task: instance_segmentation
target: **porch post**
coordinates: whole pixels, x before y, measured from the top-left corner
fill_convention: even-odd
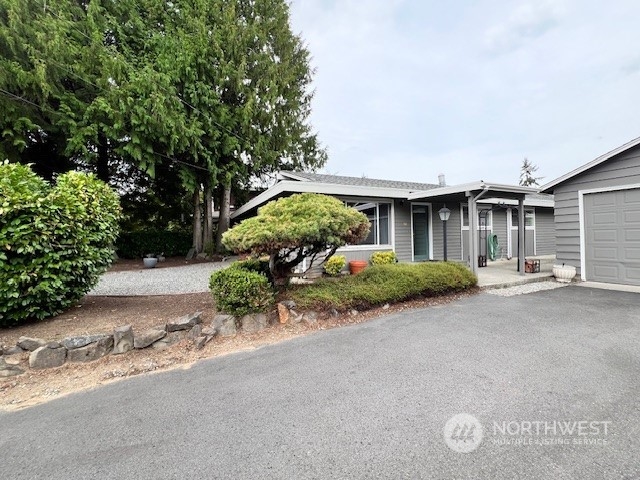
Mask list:
[[[469,261],[471,270],[476,276],[478,272],[478,242],[477,219],[477,207],[475,197],[472,192],[466,192],[468,199],[469,231],[469,241],[468,250],[470,257]]]
[[[525,220],[524,201],[524,197],[520,197],[518,201],[518,267],[520,275],[525,275]]]

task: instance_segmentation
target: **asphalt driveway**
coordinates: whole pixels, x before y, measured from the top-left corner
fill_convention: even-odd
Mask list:
[[[534,478],[639,478],[640,469],[640,295],[569,287],[508,298],[482,294],[442,307],[403,312],[360,325],[322,332],[253,351],[201,362],[188,371],[181,370],[135,378],[17,412],[0,414],[0,461],[3,477],[66,479],[107,478],[293,478]],[[448,421],[458,414],[470,415],[457,422]]]

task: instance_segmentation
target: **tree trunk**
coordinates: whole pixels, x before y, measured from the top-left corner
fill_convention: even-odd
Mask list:
[[[229,179],[224,181],[221,198],[220,207],[220,213],[218,221],[218,225],[216,239],[216,251],[221,253],[224,249],[222,243],[222,235],[229,229],[230,223],[230,211],[231,189],[231,181]]]
[[[97,159],[96,170],[96,174],[98,178],[108,184],[110,178],[108,161],[109,157],[107,139],[104,134],[100,133],[98,137],[97,153],[98,153]]]
[[[201,187],[197,186],[194,191],[193,196],[193,247],[196,254],[201,253],[203,248],[202,239],[203,238],[202,233],[201,209],[200,194],[200,188]]]
[[[206,247],[213,244],[213,191],[211,179],[207,178],[204,185],[204,226],[203,245]]]

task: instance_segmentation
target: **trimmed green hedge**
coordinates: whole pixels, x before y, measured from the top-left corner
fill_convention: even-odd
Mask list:
[[[320,280],[313,284],[290,289],[288,296],[303,308],[346,310],[352,308],[368,308],[389,303],[397,302],[423,296],[434,296],[470,288],[477,284],[477,278],[463,265],[450,262],[431,262],[415,264],[395,264],[371,266],[359,274],[347,276],[337,280],[333,279]]]
[[[168,257],[175,256],[186,256],[189,250],[192,246],[192,236],[190,232],[176,231],[166,231],[147,230],[143,231],[122,232],[119,237],[116,243],[116,252],[122,258],[141,258],[148,254],[153,254],[158,255],[163,254]]]
[[[118,233],[118,223],[121,213],[118,196],[105,184],[92,175],[75,172],[66,173],[58,178],[55,186],[51,186],[35,175],[26,165],[0,163],[0,326],[13,326],[32,319],[41,319],[60,313],[78,300],[94,286],[113,258],[113,245]]]
[[[247,260],[233,263],[230,267],[214,272],[211,276],[209,285],[218,310],[222,312],[236,316],[241,316],[252,313],[264,312],[274,304],[275,294],[272,283],[268,277],[268,263],[257,260]]]

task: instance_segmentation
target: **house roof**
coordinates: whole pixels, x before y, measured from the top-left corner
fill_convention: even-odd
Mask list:
[[[439,188],[439,185],[426,183],[400,181],[390,180],[376,179],[361,177],[344,176],[303,172],[280,172],[281,177],[293,180],[315,182],[327,184],[387,188],[393,188],[407,190],[426,190],[435,188]]]
[[[617,155],[638,145],[640,145],[640,136],[623,145],[600,156],[588,163],[542,186],[540,191],[545,193],[553,191],[553,188],[590,169],[595,167]]]
[[[345,196],[411,200],[430,199],[448,201],[458,196],[464,199],[466,192],[485,190],[487,194],[483,201],[488,204],[493,200],[508,203],[508,199],[516,199],[525,196],[525,204],[529,206],[553,206],[552,196],[544,195],[541,199],[536,188],[525,187],[492,183],[487,183],[483,181],[462,185],[441,187],[433,184],[381,180],[364,178],[294,172],[279,172],[280,181],[233,212],[230,218],[235,219],[243,216],[271,200],[286,194],[297,193],[316,193]]]

